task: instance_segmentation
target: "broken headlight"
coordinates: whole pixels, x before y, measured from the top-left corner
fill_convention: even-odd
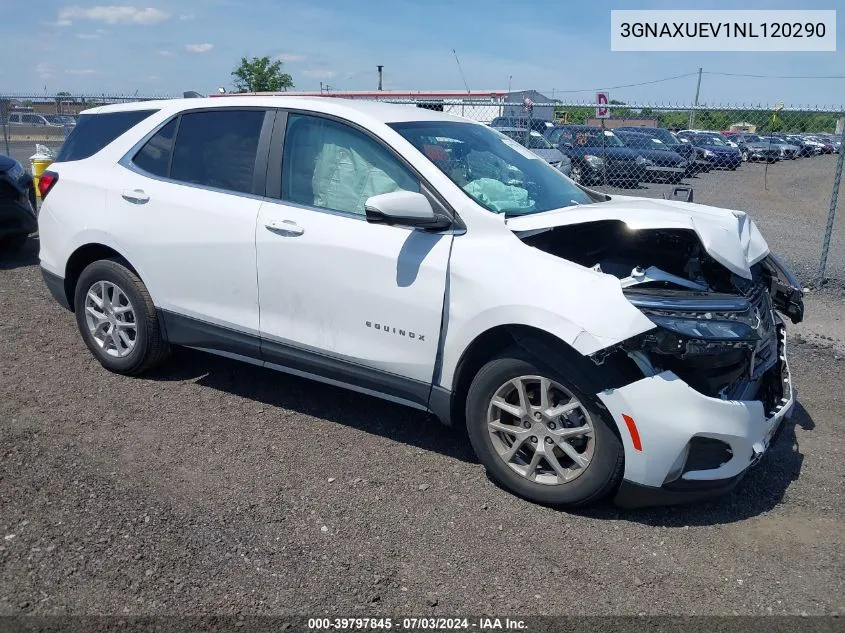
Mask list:
[[[757,332],[750,323],[738,320],[717,320],[694,313],[690,316],[667,315],[654,313],[646,313],[647,317],[658,326],[677,334],[690,338],[719,341],[754,340],[758,338]]]

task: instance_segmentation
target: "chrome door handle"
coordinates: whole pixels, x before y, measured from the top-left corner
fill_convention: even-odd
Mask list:
[[[150,198],[142,189],[127,190],[122,191],[122,197],[126,200],[133,203],[138,204],[142,204],[148,202]]]
[[[301,236],[304,232],[304,228],[298,225],[293,220],[285,220],[277,221],[273,220],[265,224],[265,227],[272,232],[287,236]]]

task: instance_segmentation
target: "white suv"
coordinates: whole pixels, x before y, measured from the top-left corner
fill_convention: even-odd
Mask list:
[[[599,194],[579,186],[517,143],[483,124],[410,106],[322,98],[235,96],[105,106],[85,112],[40,184],[44,201],[39,220],[43,276],[56,300],[75,312],[80,333],[96,359],[111,371],[137,375],[164,360],[171,345],[188,346],[334,384],[432,412],[445,423],[465,427],[478,457],[496,481],[518,495],[543,503],[577,507],[614,492],[618,503],[631,506],[687,500],[729,490],[760,457],[795,401],[785,354],[784,323],[774,308],[798,322],[804,312],[800,286],[772,255],[750,217],[741,212],[679,202]]]

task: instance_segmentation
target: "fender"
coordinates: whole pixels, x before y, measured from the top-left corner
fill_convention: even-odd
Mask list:
[[[450,266],[449,288],[439,385],[450,389],[457,365],[464,352],[477,337],[494,327],[506,325],[527,325],[549,333],[584,355],[588,355],[654,328],[654,324],[626,299],[617,278],[591,270],[526,245],[511,233],[494,239],[474,240],[455,239]]]

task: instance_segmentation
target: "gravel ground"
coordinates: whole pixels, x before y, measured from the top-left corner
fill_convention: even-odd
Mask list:
[[[259,614],[354,615],[761,614],[845,614],[845,504],[843,500],[845,421],[843,295],[838,290],[810,294],[808,322],[791,330],[791,363],[801,399],[796,414],[771,450],[731,496],[700,505],[627,512],[607,505],[573,515],[529,504],[493,486],[458,435],[421,414],[382,401],[197,352],[179,351],[159,373],[133,379],[107,373],[93,360],[76,332],[74,317],[51,301],[36,266],[37,241],[32,240],[18,258],[0,266],[0,565],[0,614]]]

